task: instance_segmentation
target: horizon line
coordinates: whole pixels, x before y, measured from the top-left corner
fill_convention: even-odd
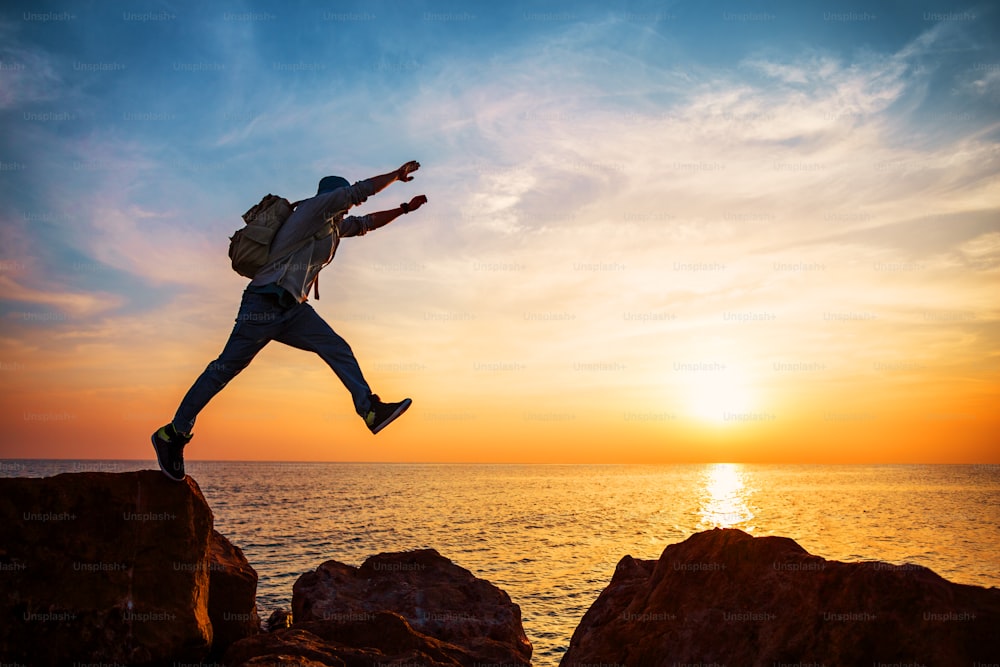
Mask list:
[[[890,462],[815,462],[777,461],[765,462],[720,460],[664,462],[545,462],[515,461],[511,462],[497,461],[369,461],[307,460],[233,459],[188,459],[187,463],[239,463],[310,464],[381,465],[464,465],[557,466],[663,466],[686,465],[792,465],[815,466],[979,466],[1000,468],[1000,462],[979,461],[959,462]],[[65,462],[141,462],[150,463],[155,470],[157,464],[156,459],[126,459],[122,458],[106,459],[72,458],[18,458],[0,457],[0,461]]]

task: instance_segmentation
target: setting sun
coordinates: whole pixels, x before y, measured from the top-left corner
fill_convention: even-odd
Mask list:
[[[760,409],[752,387],[745,377],[733,372],[702,372],[689,379],[687,384],[683,389],[687,398],[687,411],[695,419],[718,426],[732,426],[760,420],[762,416],[757,414]]]

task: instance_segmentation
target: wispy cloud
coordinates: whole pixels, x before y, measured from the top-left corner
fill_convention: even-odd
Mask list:
[[[98,315],[121,304],[123,299],[110,293],[91,293],[67,291],[57,291],[36,289],[20,284],[14,277],[0,273],[0,286],[6,299],[26,305],[48,307],[78,317],[88,317]],[[39,320],[43,318],[40,313],[17,313],[18,319],[30,319],[34,314]]]
[[[427,234],[408,246],[383,250],[433,276],[420,300],[449,304],[450,312],[477,314],[477,320],[452,323],[471,358],[506,357],[544,364],[545,388],[575,386],[582,377],[608,383],[625,376],[640,384],[670,368],[672,360],[715,358],[769,360],[798,355],[806,359],[842,359],[835,372],[851,378],[878,362],[871,355],[905,354],[955,326],[934,313],[975,310],[979,319],[997,316],[983,309],[975,288],[928,292],[927,282],[943,279],[942,253],[963,256],[966,243],[990,256],[989,215],[981,203],[996,195],[990,143],[979,138],[975,127],[951,144],[926,150],[897,142],[894,131],[909,119],[891,115],[894,104],[921,90],[921,72],[910,64],[924,53],[913,45],[898,53],[850,60],[819,56],[796,65],[751,58],[744,65],[765,75],[750,79],[722,71],[695,81],[669,107],[643,114],[587,105],[586,81],[561,84],[563,70],[581,70],[573,61],[547,65],[532,57],[463,79],[459,70],[447,71],[456,94],[414,99],[408,127],[415,136],[445,133],[446,164],[461,180],[436,184],[436,227],[446,235]],[[872,353],[866,353],[830,325],[868,317]],[[628,373],[603,377],[572,372],[595,359],[629,368]],[[513,83],[522,76],[544,84],[545,105]],[[741,326],[739,317],[775,317],[777,325]],[[900,315],[921,325],[920,333],[906,334],[900,328]],[[500,337],[479,338],[485,318]],[[759,370],[743,369],[745,381],[762,382]],[[943,217],[914,222],[915,210]],[[923,227],[935,240],[915,245]],[[381,299],[390,294],[370,276]]]
[[[0,68],[0,110],[11,109],[21,109],[28,105],[55,99],[62,91],[64,84],[62,78],[57,73],[52,57],[43,49],[26,44],[19,38],[16,26],[7,20],[0,20]]]

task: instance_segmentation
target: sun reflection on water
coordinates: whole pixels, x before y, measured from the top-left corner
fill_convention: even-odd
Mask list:
[[[752,533],[754,526],[747,524],[755,517],[748,503],[752,491],[746,485],[746,474],[738,464],[716,464],[707,468],[703,476],[698,513],[700,518],[699,525],[701,529],[737,527]]]

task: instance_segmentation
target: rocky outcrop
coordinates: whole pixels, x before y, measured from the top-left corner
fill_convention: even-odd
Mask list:
[[[176,665],[221,660],[230,667],[366,667],[421,664],[430,667],[528,666],[532,650],[522,627],[520,611],[506,593],[431,550],[377,555],[356,568],[330,560],[300,577],[293,588],[292,613],[274,614],[269,633],[260,633],[255,601],[257,576],[239,549],[213,530],[212,514],[193,478],[176,484],[155,470],[131,473],[73,473],[38,479],[0,479],[0,656],[7,663],[27,665]],[[577,627],[561,667],[621,666],[825,664],[989,665],[1000,661],[1000,589],[953,584],[920,566],[828,561],[808,553],[789,538],[752,536],[737,530],[712,530],[667,547],[658,561],[622,558],[611,581]]]
[[[7,620],[0,624],[0,654],[7,660],[24,664],[65,665],[89,663],[147,664],[195,662],[209,655],[213,639],[213,617],[256,618],[253,603],[257,576],[228,541],[212,540],[212,514],[197,484],[189,477],[182,483],[171,482],[157,470],[128,473],[72,473],[37,479],[0,479],[0,613]],[[241,631],[222,623],[220,636],[241,637],[253,622],[249,619]]]
[[[658,561],[642,561],[626,557],[619,563],[610,584],[584,616],[563,659],[561,667],[601,664],[648,666],[683,664],[773,665],[778,664],[870,665],[875,664],[967,665],[996,663],[1000,656],[1000,590],[950,583],[924,567],[878,563],[841,563],[811,555],[790,539],[779,537],[753,537],[739,530],[718,529],[697,534],[683,542],[667,547]]]
[[[530,665],[531,647],[523,631],[519,607],[501,590],[431,550],[383,554],[368,559],[359,569],[331,560],[299,578],[293,589],[293,627],[235,643],[226,656],[227,665],[253,664],[251,659],[280,655],[318,661],[326,665],[424,664],[433,666]]]
[[[256,607],[256,592],[258,576],[245,557],[241,549],[233,544],[217,531],[213,530],[208,554],[209,584],[208,611],[213,630],[213,657],[220,657],[233,642],[260,633],[261,622]]]

